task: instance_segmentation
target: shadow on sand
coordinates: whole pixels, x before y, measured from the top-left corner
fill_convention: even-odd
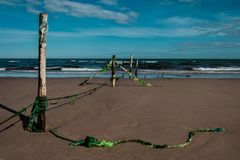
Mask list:
[[[13,114],[12,116],[1,122],[0,121],[0,126],[1,126],[10,120],[16,117],[18,117],[21,119],[17,119],[19,120],[13,122],[9,125],[8,125],[2,129],[0,129],[0,133],[12,127],[16,124],[21,121],[22,123],[23,129],[26,130],[28,126],[30,118],[30,117],[23,114],[21,113],[24,111],[16,111],[2,104],[0,104],[0,109],[7,111]],[[78,94],[74,100],[75,101],[79,100],[87,96],[91,95],[100,89],[105,86],[110,86],[107,83],[109,80],[107,82],[103,83],[96,83],[100,86],[98,86],[85,92],[81,93]],[[72,101],[73,100],[69,100],[65,102],[55,106],[50,107],[45,111],[50,111],[64,106],[71,103]],[[27,109],[33,105],[33,104],[25,108]],[[57,100],[58,98],[54,98]],[[64,100],[65,97],[63,97]],[[62,99],[63,98],[59,98],[60,99]],[[48,104],[51,105],[51,103]],[[50,99],[49,100],[50,102]]]
[[[0,133],[12,127],[16,124],[21,121],[22,123],[22,124],[24,131],[27,127],[29,121],[29,117],[24,115],[25,114],[19,113],[20,112],[14,110],[9,107],[6,106],[2,104],[0,104],[0,109],[2,109],[9,112],[15,114],[13,115],[7,119],[1,122],[0,125],[0,126],[4,124],[8,121],[18,116],[20,119],[14,122],[0,130]]]

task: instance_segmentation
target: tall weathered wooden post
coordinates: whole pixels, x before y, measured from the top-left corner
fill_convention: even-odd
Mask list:
[[[131,54],[130,57],[130,65],[129,63],[130,67],[129,71],[132,75],[133,67],[133,54]],[[131,78],[130,75],[129,78]]]
[[[115,67],[116,63],[116,57],[114,54],[112,57],[112,78],[111,79],[112,83],[112,87],[115,87],[116,83],[115,69],[116,65]]]
[[[41,103],[47,103],[47,98],[46,77],[46,39],[47,41],[46,35],[48,28],[48,15],[45,13],[40,13],[39,18],[39,63],[38,82],[38,95],[39,101],[43,101]],[[37,124],[38,128],[42,131],[45,132],[46,120],[45,112],[46,108],[43,108],[37,118]],[[45,104],[46,107],[47,104]]]

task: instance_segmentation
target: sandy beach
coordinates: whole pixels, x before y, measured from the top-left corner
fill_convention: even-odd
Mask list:
[[[193,139],[192,143],[188,146],[184,148],[180,148],[160,150],[154,149],[138,144],[130,143],[118,145],[112,148],[96,148],[74,147],[68,146],[68,142],[53,136],[50,132],[42,133],[32,133],[23,129],[23,123],[16,117],[0,126],[0,160],[13,160],[17,159],[32,160],[44,160],[48,159],[55,160],[73,160],[82,159],[97,160],[101,159],[112,160],[128,160],[132,159],[141,160],[151,159],[172,160],[178,159],[185,160],[236,160],[240,159],[240,115],[240,79],[151,79],[147,80],[157,86],[153,87],[139,87],[132,80],[126,79],[120,79],[117,83],[117,87],[111,88],[110,83],[104,84],[108,79],[94,79],[88,84],[84,86],[77,85],[85,79],[82,78],[65,78],[61,79],[47,79],[47,89],[48,98],[63,96],[83,92],[98,86],[102,85],[102,88],[91,94],[83,96],[72,105],[56,106],[65,101],[59,101],[58,104],[51,102],[50,109],[46,114],[47,118],[47,131],[56,127],[58,133],[74,140],[83,139],[88,135],[96,137],[101,140],[116,140],[141,139],[157,144],[176,144],[184,142],[186,140],[188,132],[194,129],[201,128],[222,127],[226,129],[226,132],[220,133],[198,133]],[[12,116],[14,111],[18,111],[22,108],[34,101],[37,91],[37,79],[31,78],[0,78],[0,121]],[[31,108],[24,115],[30,115]],[[5,130],[10,124],[15,124]]]

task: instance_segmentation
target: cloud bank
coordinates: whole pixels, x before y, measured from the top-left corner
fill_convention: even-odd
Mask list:
[[[188,4],[196,4],[201,2],[201,0],[161,0],[160,3],[160,4],[165,5],[172,5],[181,3],[185,4],[183,3]]]
[[[77,2],[66,0],[61,1],[51,0],[45,0],[45,8],[48,10],[52,12],[56,12],[65,13],[65,14],[74,16],[79,17],[87,17],[103,19],[108,19],[116,21],[118,23],[127,23],[137,18],[138,16],[138,14],[136,12],[130,11],[126,13],[116,12],[118,11],[112,11],[104,9],[100,6],[89,4]]]
[[[99,2],[106,5],[113,6],[117,6],[118,4],[117,0],[100,0]]]
[[[25,7],[28,12],[35,14],[37,14],[41,12],[41,10],[44,10],[55,13],[63,13],[70,16],[95,18],[99,19],[112,20],[116,22],[116,23],[125,24],[129,23],[137,19],[138,17],[138,13],[131,11],[124,12],[115,10],[105,9],[101,6],[96,4],[85,3],[77,2],[79,1],[67,0],[43,0],[45,1],[37,0],[24,0],[26,1],[20,0],[1,0],[0,5],[5,5],[15,7],[13,6],[18,6]],[[116,6],[118,5],[116,0],[100,0],[99,2],[102,4]]]

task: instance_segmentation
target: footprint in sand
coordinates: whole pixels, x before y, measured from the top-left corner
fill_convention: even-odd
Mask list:
[[[125,122],[121,124],[116,124],[110,127],[107,131],[107,133],[112,133],[110,134],[114,133],[118,133],[119,131],[119,133],[123,131],[124,130],[126,131],[127,129],[131,129],[130,130],[135,128],[140,127],[140,123],[133,121],[127,121],[129,122]]]
[[[113,105],[111,104],[105,104],[105,107],[103,107],[110,111],[111,110],[113,109]]]
[[[104,107],[105,108],[108,110],[112,110],[113,109],[113,105],[114,103],[113,99],[107,99],[104,103],[103,101]]]
[[[140,123],[132,121],[128,121],[127,123],[121,125],[122,128],[135,128],[140,126]]]
[[[99,116],[103,114],[103,112],[107,111],[111,111],[114,107],[113,106],[113,100],[110,99],[106,102],[102,102],[100,107],[96,109],[96,116]]]

